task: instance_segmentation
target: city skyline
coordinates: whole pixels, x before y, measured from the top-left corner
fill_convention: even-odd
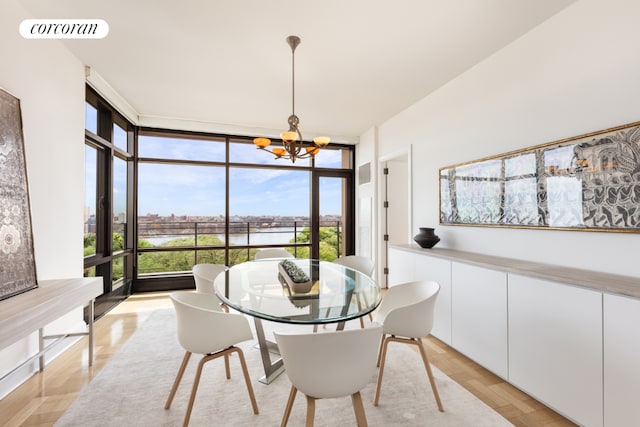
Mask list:
[[[138,212],[142,215],[149,213],[168,215],[214,216],[225,212],[225,168],[221,166],[186,164],[157,163],[145,161],[138,164]],[[229,167],[230,215],[309,215],[310,195],[310,174],[307,170],[264,169],[237,167]],[[141,137],[141,154],[151,157],[184,160],[193,160],[194,153],[203,154],[206,160],[219,161],[223,144],[209,141],[152,137]],[[321,214],[340,214],[342,205],[342,180],[334,178],[321,178]],[[117,214],[126,210],[127,169],[126,162],[116,157],[113,164],[113,213]],[[96,155],[92,148],[85,147],[85,204],[94,212],[96,204]],[[233,158],[257,164],[273,164],[274,158],[246,144],[231,143],[230,153]],[[325,150],[317,160],[324,167],[335,167],[341,163],[341,152],[337,150]]]
[[[204,167],[198,166],[147,164],[152,169],[146,178],[141,177],[139,181],[138,211],[141,216],[148,214],[169,215],[214,216],[222,214],[225,210],[224,182]],[[263,180],[259,183],[252,179],[256,171],[244,169],[239,169],[231,171],[230,200],[230,215],[257,215],[308,216],[309,206],[309,173],[304,171],[260,171]],[[339,179],[322,181],[321,209],[324,214],[339,214],[341,210],[342,196],[342,187]],[[126,180],[118,180],[114,175],[114,213],[125,212]],[[85,205],[89,207],[95,206],[96,195],[94,186],[87,185]],[[182,173],[176,176],[176,166]],[[185,192],[184,188],[189,188],[191,192]],[[88,177],[88,184],[93,181]],[[90,213],[95,213],[93,208]]]

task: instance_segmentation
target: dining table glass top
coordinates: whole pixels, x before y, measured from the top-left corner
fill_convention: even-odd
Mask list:
[[[238,311],[262,319],[293,324],[322,324],[348,321],[368,314],[378,306],[381,300],[380,289],[372,278],[354,269],[334,263],[310,259],[264,259],[234,265],[225,273],[220,274],[214,281],[215,292],[223,302]],[[288,265],[282,265],[283,261],[293,263]]]

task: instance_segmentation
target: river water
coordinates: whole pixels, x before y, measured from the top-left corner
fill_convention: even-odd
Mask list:
[[[260,245],[283,244],[287,244],[295,238],[293,227],[276,227],[252,231],[249,236],[250,241],[247,241],[247,233],[229,234],[229,243],[232,245]],[[158,236],[150,237],[140,236],[140,240],[145,240],[156,246],[160,245],[169,241],[176,239],[188,237],[193,237],[190,235],[175,235],[173,236]],[[215,234],[214,235],[224,242],[224,234]]]

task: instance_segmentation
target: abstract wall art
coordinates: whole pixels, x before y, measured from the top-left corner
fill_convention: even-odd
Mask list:
[[[28,189],[22,127],[20,100],[0,88],[0,300],[5,299],[37,287]]]
[[[640,122],[634,123],[503,154],[440,169],[440,225],[504,226],[509,227],[597,231],[640,232]]]

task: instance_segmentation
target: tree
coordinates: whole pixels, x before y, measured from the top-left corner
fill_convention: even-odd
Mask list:
[[[159,272],[186,271],[191,270],[192,266],[197,263],[204,263],[225,264],[225,256],[224,249],[202,249],[196,250],[192,249],[196,244],[194,236],[170,240],[159,246],[164,247],[181,247],[190,248],[183,251],[159,252],[144,252],[139,255],[138,270],[140,274]],[[198,237],[198,247],[209,246],[220,246],[224,247],[224,242],[215,236],[204,235]],[[231,249],[229,252],[229,264],[233,265],[247,260],[247,250],[238,249],[236,250]],[[154,246],[148,243],[144,247],[152,247]],[[138,246],[143,248],[142,242],[141,240]]]
[[[319,259],[325,261],[332,261],[338,258],[338,249],[339,245],[338,238],[338,231],[336,227],[321,227],[319,232],[320,240],[319,247],[320,251],[320,255]],[[295,239],[295,242],[300,243],[306,243],[310,242],[310,229],[307,227],[302,230]],[[309,258],[310,254],[310,249],[307,247],[297,249],[297,256],[300,258]],[[289,242],[293,243],[294,239]]]
[[[258,249],[229,249],[229,263],[225,262],[225,255],[224,242],[216,236],[210,235],[199,235],[197,241],[197,247],[195,237],[186,237],[171,240],[160,245],[160,247],[173,248],[185,247],[185,250],[143,252],[138,255],[138,272],[142,274],[170,272],[190,271],[193,265],[197,263],[206,263],[234,265],[253,259]],[[340,241],[337,227],[320,227],[320,259],[324,261],[332,261],[338,258],[338,250]],[[310,229],[305,227],[291,243],[308,243],[310,239]],[[124,246],[124,240],[122,235],[114,233],[113,238],[113,251],[121,250]],[[307,247],[297,248],[296,255],[300,258],[309,258],[311,250]],[[138,248],[152,248],[157,246],[143,239],[138,242]],[[87,244],[93,243],[95,249],[95,235],[86,235],[85,240],[85,255],[87,251]],[[220,249],[197,249],[201,247],[220,247]],[[117,269],[122,269],[122,265],[116,266],[114,262],[114,274]],[[288,249],[293,254],[293,249]]]
[[[122,234],[118,233],[113,233],[112,238],[112,248],[113,252],[119,251],[124,249],[124,238]]]
[[[84,255],[85,257],[96,253],[96,234],[94,233],[89,233],[84,235]]]

